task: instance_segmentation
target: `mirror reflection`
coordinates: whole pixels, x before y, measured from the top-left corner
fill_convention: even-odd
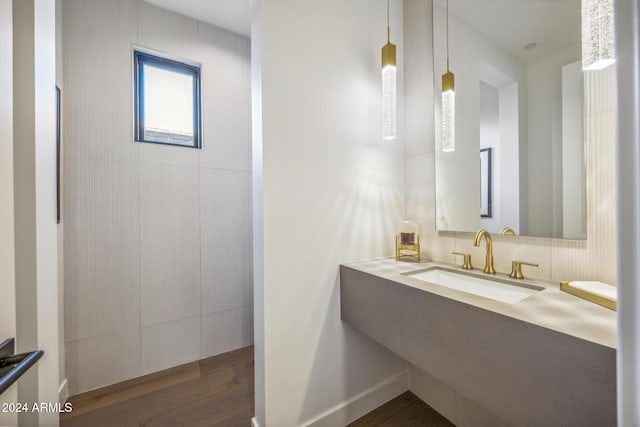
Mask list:
[[[436,225],[439,230],[474,232],[483,227],[492,233],[498,233],[507,227],[518,235],[579,239],[586,239],[586,209],[583,122],[583,74],[581,67],[580,0],[527,0],[509,1],[448,0],[448,38],[446,1],[433,0],[434,84],[438,94],[442,87],[442,75],[447,72],[447,40],[449,45],[450,70],[455,77],[455,145],[441,143],[442,106],[436,106]]]

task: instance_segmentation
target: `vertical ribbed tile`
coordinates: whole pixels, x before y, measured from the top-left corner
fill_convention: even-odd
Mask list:
[[[118,382],[141,375],[140,362],[140,328],[119,333],[102,335],[98,337],[68,342],[66,344],[66,367],[69,385],[69,391],[71,395]]]
[[[145,47],[186,58],[199,62],[203,62],[210,52],[198,43],[198,21],[187,17],[158,7],[140,0],[139,4],[138,28],[139,34],[138,43]]]
[[[142,327],[141,374],[146,374],[200,359],[200,316],[190,318],[149,326]]]
[[[89,99],[88,91],[91,84],[91,67],[85,62],[83,55],[88,49],[87,41],[90,31],[90,23],[88,17],[91,2],[78,0],[68,0],[63,2],[63,19],[64,23],[63,40],[64,83],[62,88],[61,99],[63,112],[62,117],[62,124],[64,137],[63,154],[65,161],[65,185],[67,189],[73,185],[67,178],[70,160],[75,159],[83,161],[89,161],[90,144],[83,143],[91,132],[88,119]],[[72,215],[69,211],[65,209],[65,215]]]
[[[538,267],[530,266],[522,266],[522,270],[525,277],[547,280],[551,280],[552,258],[551,242],[555,239],[548,238],[530,237],[494,236],[493,240],[494,246],[495,267],[497,271],[509,273],[512,268],[512,261],[516,260],[521,261],[540,264]],[[476,266],[480,267],[480,263]]]
[[[197,168],[178,166],[150,165],[142,164],[140,171],[140,207],[141,225],[140,230],[141,252],[140,264],[141,284],[142,325],[147,326],[200,315],[200,234],[199,211],[199,172]]]
[[[221,311],[250,306],[252,287],[250,270],[246,267],[250,261],[250,175],[246,172],[219,170],[203,168],[199,171],[201,175],[200,212],[202,251],[201,309],[203,315]]]
[[[212,63],[226,63],[225,67],[203,66],[201,71],[202,91],[208,95],[202,99],[203,129],[203,147],[199,165],[204,167],[240,170],[251,170],[251,156],[250,137],[251,95],[250,88],[246,83],[250,77],[250,62],[249,58],[250,44],[248,39],[217,28],[202,24],[198,28],[200,43],[209,47]],[[241,102],[219,102],[220,99],[236,99]]]
[[[616,101],[615,80],[615,66],[610,66],[602,70],[584,72],[584,100],[585,98],[584,112],[585,116],[589,116],[599,112],[615,110]]]
[[[222,353],[252,344],[253,340],[253,311],[251,307],[244,307],[246,308],[235,309],[202,316],[202,334],[201,341],[202,345],[201,356],[203,358]]]
[[[65,283],[65,339],[71,341],[140,327],[140,290],[139,267],[140,258],[139,235],[139,175],[138,166],[132,163],[97,160],[86,162],[72,161],[68,169],[69,184],[66,196],[67,225]]]
[[[93,299],[90,305],[95,308],[93,316],[96,320],[95,335],[124,331],[140,327],[140,216],[139,167],[136,163],[95,160],[90,163],[90,209],[88,213],[94,225],[87,230],[90,252],[88,281],[93,284]]]
[[[87,325],[83,322],[89,322],[89,313],[94,307],[90,306],[89,297],[93,285],[88,281],[89,259],[89,242],[87,236],[88,229],[94,225],[88,214],[90,207],[88,199],[89,187],[89,163],[74,159],[65,161],[64,174],[63,178],[65,185],[63,208],[64,216],[64,316],[65,330],[65,340],[70,341],[74,338],[86,337],[91,329],[95,329],[95,325]],[[67,370],[68,375],[73,374]]]
[[[553,258],[552,277],[553,281],[574,280],[599,280],[616,285],[616,276],[615,217],[616,213],[615,160],[615,67],[610,67],[604,70],[585,73],[585,157],[587,174],[586,179],[587,203],[587,241],[571,241],[553,240]]]
[[[250,245],[248,239],[250,218],[249,183],[241,180],[224,193],[228,175],[249,177],[250,108],[249,39],[136,0],[64,0],[63,5],[63,46],[64,80],[62,89],[64,140],[64,269],[66,362],[71,394],[77,393],[197,358],[200,354],[201,239],[206,239],[207,259],[215,259],[227,249],[231,262],[206,270],[218,279],[217,292],[208,303],[217,310],[238,306],[241,311],[252,304]],[[203,63],[204,151],[133,142],[132,45],[139,45]],[[237,325],[225,320],[214,334],[224,340],[218,348],[227,348],[230,342],[251,343],[244,320]],[[206,227],[220,231],[201,237],[201,198],[206,198]],[[168,357],[161,341],[165,334],[180,351]],[[242,238],[231,246],[223,237],[241,229]],[[210,179],[203,195],[200,188],[200,165]],[[226,334],[236,334],[239,326],[243,334],[241,340],[229,340]],[[229,170],[212,172],[204,167],[216,167]]]
[[[64,86],[62,94],[65,122],[65,157],[71,157],[134,161],[138,159],[137,144],[133,144],[132,75],[131,43],[135,42],[137,31],[137,2],[132,0],[118,0],[106,2],[99,0],[69,0],[64,2]]]

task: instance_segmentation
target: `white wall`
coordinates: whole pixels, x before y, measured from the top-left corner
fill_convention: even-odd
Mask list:
[[[585,92],[589,107],[585,110],[587,194],[587,240],[581,241],[544,238],[494,236],[495,269],[500,272],[509,272],[512,260],[518,259],[540,263],[540,267],[527,269],[525,276],[557,282],[565,280],[600,280],[617,285],[615,236],[616,214],[615,198],[616,190],[614,149],[615,137],[614,71],[612,67],[602,72],[585,74]],[[433,84],[431,32],[431,1],[405,0],[405,35],[406,76],[405,89],[407,94],[420,93],[425,99],[419,99],[407,96],[407,150],[405,162],[406,216],[417,218],[422,227],[424,238],[423,250],[430,259],[453,263],[457,261],[450,251],[469,252],[476,268],[483,268],[485,247],[474,248],[471,233],[439,233],[435,231],[435,161],[433,127],[430,99]],[[475,426],[484,415],[483,410],[434,378],[410,368],[411,389],[458,425]],[[628,353],[626,368],[633,370],[633,362],[638,354],[637,346]],[[637,263],[637,252],[630,252],[633,261]],[[627,410],[637,401],[629,398]],[[629,123],[635,123],[636,116],[628,116]],[[628,236],[636,245],[635,234]],[[633,388],[632,384],[626,383],[627,389]],[[500,425],[496,421],[485,425]],[[629,328],[627,334],[636,333]]]
[[[251,79],[252,123],[252,228],[253,278],[254,354],[254,412],[255,416],[252,421],[256,419],[265,420],[266,393],[265,386],[266,382],[265,373],[265,349],[264,262],[264,227],[263,186],[262,182],[263,174],[262,119],[262,43],[260,21],[261,23],[261,0],[251,0]]]
[[[4,130],[0,135],[0,262],[0,293],[2,297],[0,301],[0,340],[15,336],[15,307],[14,246],[13,175],[13,86],[12,49],[13,45],[12,32],[12,0],[1,0],[0,5],[0,68],[0,92],[5,94],[0,100],[0,128]]]
[[[63,88],[65,183],[65,333],[69,387],[73,394],[252,344],[252,290],[250,238],[250,65],[249,39],[139,1],[63,0],[64,84]],[[202,63],[203,150],[133,142],[132,81],[132,45],[138,45]]]
[[[562,82],[561,68],[580,59],[580,45],[576,44],[544,56],[527,64],[527,92],[533,95],[529,97],[528,120],[528,139],[527,152],[529,177],[528,198],[529,211],[528,236],[547,236],[562,237],[562,225],[563,221],[562,204]]]
[[[14,78],[13,97],[14,131],[14,194],[16,308],[16,343],[18,352],[32,351],[37,348],[44,350],[44,355],[32,369],[18,381],[18,401],[57,403],[59,379],[59,352],[58,331],[57,230],[55,212],[55,49],[55,0],[26,0],[13,3],[14,32],[13,37],[13,74]],[[20,413],[19,425],[58,425],[58,413]]]
[[[584,87],[582,67],[582,60],[562,67],[562,211],[563,222],[562,227],[563,238],[586,239],[586,203],[584,143]]]
[[[638,42],[640,38],[640,3],[636,0],[615,3],[617,59],[617,108],[619,112],[617,116],[618,135],[617,148],[617,201],[618,211],[617,248],[620,255],[617,261],[620,284],[618,288],[618,394],[618,426],[640,425],[640,339],[640,144],[640,127],[637,119],[640,114],[640,83],[638,79],[639,73],[640,52]]]
[[[500,150],[500,162],[496,165],[500,170],[500,174],[499,201],[499,206],[502,225],[498,224],[496,232],[506,226],[512,227],[516,234],[520,234],[521,207],[520,181],[524,179],[519,174],[520,152],[520,135],[523,131],[520,124],[519,93],[519,83],[512,83],[502,88],[499,92],[499,116],[501,145]]]
[[[0,134],[0,296],[0,341],[16,336],[16,327],[14,245],[13,161],[13,53],[12,0],[0,0],[0,93],[4,94],[0,99],[0,129],[4,129]],[[15,384],[0,397],[0,404],[7,402],[15,402],[17,398],[17,386]],[[0,411],[0,425],[17,425],[17,415]]]
[[[492,217],[482,217],[480,220],[480,226],[492,232],[499,231],[501,222],[501,196],[500,190],[502,181],[501,172],[501,142],[499,93],[498,89],[488,84],[480,81],[479,132],[479,149],[491,148],[492,162],[492,171],[490,183],[492,200]]]
[[[58,247],[57,246],[58,254],[58,331],[59,353],[59,398],[62,403],[68,398],[68,385],[66,377],[65,357],[64,320],[64,226],[62,208],[64,193],[64,184],[62,179],[63,163],[64,158],[62,147],[60,153],[60,207],[61,211],[60,222],[57,227]],[[62,14],[62,0],[55,0],[56,32],[56,86],[63,89],[63,66],[62,29],[63,25]],[[60,128],[61,137],[60,144],[64,144],[64,136]]]
[[[404,213],[403,188],[403,109],[399,111],[399,137],[397,141],[383,141],[381,137],[381,49],[386,41],[386,2],[382,0],[303,2],[292,0],[254,2],[253,42],[259,44],[253,59],[255,90],[261,90],[261,111],[256,110],[262,125],[261,135],[254,133],[254,148],[262,154],[254,157],[256,191],[264,190],[253,198],[263,212],[262,224],[256,219],[255,236],[263,236],[263,241],[256,240],[256,330],[262,330],[260,341],[256,340],[256,386],[265,390],[256,390],[256,420],[260,426],[294,426],[311,422],[326,423],[333,411],[361,393],[404,371],[403,361],[341,323],[339,299],[339,263],[393,253],[394,233]],[[391,1],[391,41],[398,45],[398,105],[403,106],[402,8],[400,1]],[[332,425],[345,425],[348,417],[336,422]],[[350,417],[363,415],[354,410]]]

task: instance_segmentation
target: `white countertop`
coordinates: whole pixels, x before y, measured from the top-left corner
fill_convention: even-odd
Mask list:
[[[437,262],[414,262],[396,261],[394,257],[386,257],[344,264],[347,267],[390,280],[401,285],[414,287],[438,295],[559,332],[616,349],[616,312],[559,290],[560,284],[546,281],[525,279],[516,281],[509,278],[507,274],[499,273],[495,275],[484,274],[479,268],[472,271],[464,270],[459,266]],[[488,279],[498,279],[541,287],[545,289],[515,303],[504,303],[472,294],[425,282],[406,275],[407,272],[422,270],[434,266],[440,266],[466,274],[471,274]]]

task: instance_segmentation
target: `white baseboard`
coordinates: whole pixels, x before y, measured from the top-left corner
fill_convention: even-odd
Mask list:
[[[404,371],[368,389],[348,400],[335,406],[327,411],[303,424],[308,427],[327,427],[344,426],[356,420],[371,411],[408,390],[408,371]],[[257,422],[252,425],[258,427]]]
[[[59,387],[59,401],[62,405],[63,404],[65,403],[69,396],[68,383],[67,379],[65,378],[62,382]]]
[[[258,422],[255,417],[252,417],[251,420],[252,427],[260,427]]]

